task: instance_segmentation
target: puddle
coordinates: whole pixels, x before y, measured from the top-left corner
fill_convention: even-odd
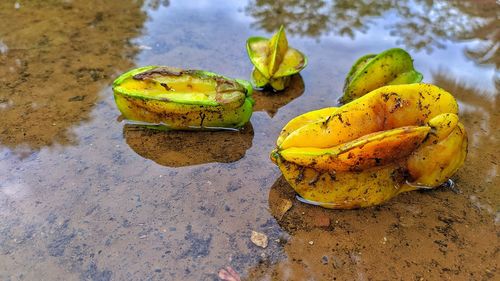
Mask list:
[[[0,29],[0,260],[0,280],[101,280],[218,280],[219,269],[230,266],[246,280],[379,280],[391,275],[402,280],[413,275],[416,280],[465,279],[493,280],[496,272],[499,203],[499,98],[498,5],[493,1],[379,1],[369,4],[362,1],[214,1],[3,1],[0,5]],[[446,188],[402,194],[382,206],[354,211],[329,210],[299,202],[268,156],[280,130],[287,121],[300,113],[336,104],[350,66],[359,56],[397,46],[409,49],[425,79],[451,92],[457,97],[470,143],[466,163],[454,177],[454,191]],[[269,36],[282,24],[287,24],[289,44],[309,55],[308,67],[292,80],[291,90],[279,95],[264,91],[255,92],[256,108],[249,125],[241,132],[173,132],[153,131],[117,121],[119,113],[114,104],[110,84],[117,75],[135,66],[160,64],[213,71],[230,77],[249,79],[252,68],[245,51],[245,39],[250,36]],[[250,242],[252,230],[267,235],[268,245],[264,250]]]

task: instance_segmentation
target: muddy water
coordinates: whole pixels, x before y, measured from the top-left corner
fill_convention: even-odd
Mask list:
[[[499,190],[499,61],[498,20],[500,9],[494,1],[378,1],[374,4],[356,1],[18,1],[0,2],[0,280],[217,280],[218,269],[230,265],[246,280],[494,280],[498,278]],[[398,46],[409,49],[425,79],[452,92],[460,102],[462,119],[469,134],[469,157],[455,177],[455,188],[403,194],[383,206],[353,211],[326,210],[300,203],[267,156],[282,126],[298,113],[336,104],[348,69],[359,55]],[[293,81],[291,89],[280,96],[256,92],[256,107],[249,126],[240,132],[155,132],[120,122],[109,85],[115,76],[131,67],[150,64],[206,69],[237,78],[249,78],[251,67],[245,52],[245,39],[253,34],[267,36],[283,24],[287,24],[290,44],[309,55],[309,66]],[[264,250],[250,243],[251,230],[266,233],[270,245]],[[294,206],[283,215],[278,206],[290,199]]]

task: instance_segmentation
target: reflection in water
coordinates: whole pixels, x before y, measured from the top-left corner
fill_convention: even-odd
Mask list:
[[[188,166],[200,164],[216,162],[223,163],[231,163],[243,158],[247,150],[251,147],[254,134],[252,125],[249,123],[240,131],[165,131],[153,130],[140,126],[126,124],[123,129],[123,134],[126,141],[130,148],[143,157],[151,160],[163,166],[176,167]]]
[[[154,10],[156,10],[161,7],[168,7],[170,4],[170,0],[145,0],[144,6]]]
[[[477,40],[477,45],[466,50],[466,55],[478,64],[494,64],[498,69],[499,61],[500,33],[498,27],[500,23],[500,10],[498,4],[493,1],[432,1],[418,0],[405,5],[402,0],[395,3],[397,12],[403,21],[397,22],[392,28],[392,35],[397,36],[404,45],[417,50],[424,49],[431,52],[434,47],[441,48],[445,48],[447,41]]]
[[[466,51],[467,56],[479,64],[494,64],[498,68],[500,57],[500,33],[498,29],[500,12],[498,5],[495,1],[429,1],[423,0],[407,1],[387,0],[377,1],[355,0],[339,0],[333,1],[315,0],[311,1],[303,0],[250,0],[246,8],[246,12],[256,19],[254,25],[269,32],[275,32],[281,24],[287,26],[287,32],[301,36],[316,37],[330,33],[342,36],[348,36],[354,39],[356,32],[366,33],[373,24],[376,17],[392,17],[387,26],[393,36],[408,49],[431,51],[435,48],[445,48],[447,41],[470,40],[476,40],[481,43]]]
[[[299,35],[316,37],[322,35],[328,27],[327,23],[329,19],[327,6],[324,0],[293,0],[287,1],[277,0],[251,0],[246,8],[246,12],[257,20],[253,25],[258,28],[274,33],[283,24],[289,33]]]
[[[0,113],[2,117],[0,144],[15,149],[37,150],[43,147],[56,144],[73,145],[76,141],[70,128],[91,118],[89,113],[99,99],[98,94],[103,87],[109,84],[114,75],[131,67],[135,51],[127,41],[139,35],[146,15],[141,9],[141,3],[136,1],[123,1],[119,3],[108,1],[79,1],[65,2],[53,1],[41,4],[36,1],[23,2],[16,11],[12,1],[0,1],[0,11],[13,11],[1,14],[0,26],[9,28],[0,29],[0,103]]]
[[[0,27],[0,48],[0,172],[0,269],[0,280],[55,280],[61,276],[68,280],[217,280],[217,269],[229,264],[249,280],[333,280],[385,279],[388,275],[405,281],[411,275],[417,280],[493,279],[499,254],[490,241],[497,241],[497,231],[488,213],[477,208],[495,208],[496,170],[491,167],[498,139],[494,124],[498,124],[498,100],[475,98],[471,101],[466,90],[461,98],[466,125],[471,133],[472,164],[460,169],[456,179],[459,194],[443,189],[401,195],[381,207],[352,211],[327,210],[299,203],[294,197],[294,192],[284,180],[275,181],[279,172],[267,157],[282,126],[295,115],[333,101],[332,88],[339,88],[353,55],[374,47],[365,38],[326,40],[320,43],[295,38],[298,46],[310,55],[311,66],[303,74],[308,91],[283,107],[272,119],[264,114],[255,114],[252,119],[255,132],[245,133],[234,145],[232,137],[224,149],[224,138],[236,135],[227,131],[220,138],[202,137],[207,143],[195,152],[201,158],[211,156],[207,161],[237,161],[171,168],[160,165],[197,163],[198,159],[163,159],[162,155],[171,153],[169,142],[196,143],[179,131],[174,141],[163,132],[130,131],[115,120],[117,114],[109,84],[114,77],[134,65],[160,62],[210,69],[236,77],[246,78],[251,70],[244,48],[245,39],[255,33],[232,1],[169,1],[169,8],[163,9],[166,1],[13,1],[0,1]],[[267,249],[257,248],[250,240],[251,230],[265,233],[270,240]],[[55,145],[21,159],[10,150],[22,144],[32,149]],[[466,71],[483,75],[485,69],[464,62],[460,57],[456,65]],[[286,98],[273,96],[258,105],[262,111],[284,102]],[[429,70],[432,61],[446,61],[436,52],[432,55],[418,54]],[[403,20],[396,14],[374,24],[378,28]],[[465,45],[447,42],[451,59]],[[274,213],[279,202],[294,206],[279,216]],[[373,28],[367,39],[386,37],[385,30]],[[393,41],[376,40],[377,48],[389,48]],[[137,56],[129,38],[141,45],[141,55]],[[448,84],[435,82],[454,92],[452,81]],[[147,13],[148,18],[143,36],[140,31]],[[371,26],[364,17],[358,22]],[[139,157],[133,149],[152,161]],[[318,7],[318,13],[331,7]],[[312,0],[305,5],[318,5]]]
[[[499,34],[497,30],[499,12],[497,4],[492,1],[484,1],[480,3],[476,1],[427,1],[423,0],[407,1],[387,0],[377,1],[355,0],[335,0],[331,1],[319,0],[308,1],[304,0],[251,0],[246,8],[246,12],[256,19],[254,25],[269,32],[275,32],[281,25],[285,25],[289,33],[303,36],[316,37],[329,33],[355,38],[355,31],[367,32],[373,23],[374,18],[383,16],[390,12],[396,13],[398,20],[389,26],[393,34],[402,40],[408,48],[432,50],[434,47],[443,48],[446,40],[480,39],[494,42],[497,47]],[[497,52],[497,48],[488,49]]]
[[[459,182],[459,187],[468,187],[463,192],[469,194],[479,195],[483,204],[487,204],[492,207],[493,212],[500,212],[500,191],[497,186],[500,186],[500,174],[498,168],[500,149],[498,145],[500,138],[500,130],[498,130],[498,124],[500,124],[500,93],[492,93],[484,92],[459,82],[459,78],[455,79],[448,76],[444,70],[433,74],[433,79],[434,83],[452,93],[456,97],[460,104],[461,108],[461,119],[467,130],[469,141],[468,154],[463,168],[458,172]],[[481,185],[473,184],[478,182],[484,182]]]
[[[391,0],[376,1],[354,0],[339,0],[335,1],[315,0],[311,1],[305,0],[281,0],[277,1],[269,0],[251,0],[246,8],[246,12],[256,19],[254,25],[269,32],[273,32],[278,29],[280,25],[285,25],[289,34],[296,34],[301,36],[316,37],[331,33],[343,36],[348,36],[354,39],[356,31],[366,32],[372,23],[371,19],[382,16],[386,12],[400,5],[409,5],[408,2]]]
[[[255,90],[253,94],[254,101],[255,99],[254,111],[266,111],[271,118],[278,112],[278,109],[286,105],[303,94],[305,89],[304,82],[300,75],[294,75],[291,79],[288,87],[284,91],[276,92],[272,91],[272,89]]]

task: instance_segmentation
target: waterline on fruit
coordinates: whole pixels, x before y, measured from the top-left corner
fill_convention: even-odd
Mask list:
[[[440,187],[448,188],[457,193],[457,189],[455,188],[455,184],[452,179],[448,179],[448,180],[439,186]],[[414,187],[418,189],[433,189],[437,187],[433,187],[424,185],[420,185],[416,183],[411,183],[413,182],[406,181],[406,184],[412,187]]]
[[[338,207],[338,204],[334,203],[320,202],[315,201],[306,199],[297,194],[296,197],[297,200],[303,203],[316,206],[329,207],[333,208]]]
[[[173,129],[168,124],[162,123],[152,123],[140,121],[132,120],[124,120],[125,123],[128,124],[132,125],[143,126],[151,129],[167,131]],[[219,127],[207,127],[193,126],[189,126],[184,130],[195,130],[200,131],[198,130],[213,131],[239,131],[244,127],[237,129],[239,128]]]

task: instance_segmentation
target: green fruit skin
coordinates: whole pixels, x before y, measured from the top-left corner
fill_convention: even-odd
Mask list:
[[[341,102],[346,103],[362,96],[371,91],[386,85],[411,84],[421,82],[423,77],[421,73],[418,72],[414,69],[412,57],[404,50],[399,48],[394,48],[385,51],[377,55],[369,54],[358,59],[351,69],[346,79],[344,87],[344,94],[341,99]]]
[[[270,80],[270,85],[273,89],[277,91],[281,91],[288,87],[288,85],[290,80],[290,76],[286,76],[284,77],[274,78]]]
[[[125,119],[158,126],[152,126],[152,128],[156,128],[178,130],[199,130],[222,129],[238,129],[243,126],[250,120],[253,110],[254,101],[251,96],[253,90],[251,85],[248,81],[237,79],[231,79],[211,72],[201,71],[199,73],[206,76],[213,77],[221,77],[225,79],[236,81],[245,89],[246,93],[245,98],[237,103],[213,105],[193,104],[182,104],[160,99],[155,99],[147,96],[131,95],[118,86],[125,80],[139,73],[158,67],[159,66],[148,66],[131,70],[123,74],[114,81],[113,86],[115,102],[119,110]]]
[[[347,87],[352,80],[354,75],[356,74],[358,70],[365,66],[369,61],[375,57],[376,57],[376,54],[368,54],[361,57],[354,63],[349,72],[346,78],[344,85],[344,90],[345,92],[345,87]]]
[[[255,66],[252,72],[252,81],[257,88],[262,88],[269,84],[269,79],[267,79]]]
[[[284,75],[269,75],[269,69],[258,60],[258,56],[252,49],[251,45],[258,42],[267,42],[271,40],[263,37],[249,37],[247,41],[246,47],[248,56],[254,66],[254,68],[251,75],[253,84],[258,88],[263,88],[269,86],[276,91],[280,91],[284,90],[288,86],[291,76],[297,74],[308,65],[308,60],[307,56],[298,50],[293,49],[302,56],[303,60],[301,66],[297,68],[292,67],[285,72]]]

